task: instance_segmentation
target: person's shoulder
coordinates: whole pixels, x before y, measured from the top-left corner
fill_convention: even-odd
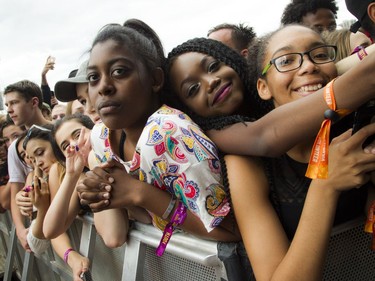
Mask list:
[[[14,140],[10,145],[8,149],[8,151],[10,151],[15,152],[16,150],[16,144],[17,140]]]
[[[183,112],[179,110],[166,105],[163,105],[155,112],[149,117],[147,124],[154,123],[161,125],[168,124],[166,123],[172,122],[179,126],[185,124],[193,125],[197,126],[188,115]]]
[[[102,122],[98,122],[100,123],[95,124],[91,131],[90,136],[91,134],[91,141],[94,141],[98,139],[106,139],[109,137],[109,133],[110,131],[108,127]]]

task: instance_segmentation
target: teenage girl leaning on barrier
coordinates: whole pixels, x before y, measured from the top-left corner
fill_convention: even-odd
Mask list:
[[[32,210],[32,203],[37,209],[37,216],[30,226],[27,237],[30,248],[33,252],[39,255],[46,251],[51,242],[53,247],[56,252],[72,269],[73,277],[74,281],[82,280],[79,275],[88,270],[90,262],[87,257],[82,256],[79,252],[73,250],[70,240],[66,232],[62,232],[53,239],[49,240],[43,233],[43,226],[46,214],[53,202],[53,197],[55,190],[60,185],[56,184],[61,176],[61,173],[56,173],[56,171],[62,172],[62,168],[57,161],[57,157],[52,147],[52,125],[47,125],[41,126],[33,125],[28,131],[25,136],[20,138],[23,147],[19,147],[21,155],[26,152],[29,161],[33,163],[34,169],[27,178],[26,187],[17,194],[16,201],[23,215],[28,215]]]
[[[101,30],[94,42],[91,51],[87,74],[89,82],[89,95],[99,114],[103,123],[94,127],[91,136],[92,146],[98,160],[102,162],[112,159],[116,160],[116,165],[107,171],[101,168],[95,168],[78,188],[83,203],[91,203],[91,196],[97,197],[95,190],[98,186],[98,179],[112,177],[114,182],[108,184],[112,188],[110,196],[108,192],[104,192],[105,204],[111,208],[131,206],[139,206],[149,211],[155,226],[162,230],[170,223],[179,225],[183,230],[204,238],[227,241],[238,241],[240,237],[232,217],[228,216],[229,210],[228,198],[222,184],[220,163],[215,146],[189,118],[181,112],[160,103],[160,93],[164,80],[164,57],[161,44],[153,30],[139,20],[128,20],[124,26],[110,25]],[[123,138],[115,136],[112,130],[123,130]],[[175,217],[183,218],[186,214],[186,221],[174,222]],[[94,204],[89,205],[94,210],[101,209]]]

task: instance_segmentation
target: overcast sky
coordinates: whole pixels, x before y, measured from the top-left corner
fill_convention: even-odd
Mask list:
[[[81,62],[87,57],[86,52],[97,32],[102,26],[108,23],[121,23],[130,18],[139,18],[151,26],[159,35],[163,42],[166,53],[179,44],[191,38],[206,36],[207,31],[212,27],[221,23],[244,23],[253,27],[257,34],[261,35],[278,27],[281,15],[284,8],[291,0],[263,0],[259,1],[249,0],[132,0],[65,0],[61,1],[33,0],[0,0],[0,91],[9,84],[24,79],[28,79],[40,84],[40,74],[48,54],[56,57],[55,70],[49,72],[47,78],[52,89],[58,80],[66,78],[71,70],[78,67]],[[346,9],[345,0],[337,0],[340,9],[338,15],[338,24],[353,17]]]

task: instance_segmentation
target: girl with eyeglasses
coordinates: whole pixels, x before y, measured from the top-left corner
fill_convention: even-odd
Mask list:
[[[33,171],[28,175],[25,186],[16,196],[16,202],[20,209],[22,215],[29,217],[32,222],[28,231],[27,238],[30,248],[35,254],[40,255],[47,250],[51,242],[55,252],[71,267],[73,274],[73,279],[76,281],[81,280],[80,275],[89,268],[89,259],[72,250],[73,249],[68,236],[65,232],[51,240],[46,237],[43,232],[43,225],[46,214],[54,197],[55,190],[59,187],[59,179],[64,175],[64,168],[56,159],[61,156],[56,154],[53,148],[52,135],[51,131],[54,125],[46,125],[42,126],[32,125],[18,141],[17,149],[19,154],[25,162],[33,167]],[[33,211],[33,205],[36,210],[36,212]]]
[[[271,153],[280,151],[286,135],[292,131],[299,132],[314,131],[312,127],[313,120],[297,126],[298,122],[315,111],[321,110],[315,101],[317,97],[324,101],[320,94],[315,92],[323,87],[337,75],[334,63],[336,52],[336,47],[326,45],[318,33],[302,26],[289,26],[275,32],[263,39],[261,48],[250,47],[249,63],[256,68],[259,79],[254,83],[263,102],[259,102],[244,79],[243,70],[234,58],[230,50],[206,39],[194,39],[186,42],[172,50],[168,57],[169,85],[175,95],[169,96],[170,102],[178,96],[177,106],[184,110],[200,125],[206,130],[211,130],[212,134],[222,150],[241,154],[270,155],[262,149],[264,143],[272,140],[262,139],[261,130],[279,133],[273,140],[276,148]],[[284,280],[320,280],[327,243],[339,196],[341,192],[365,183],[368,178],[364,172],[374,169],[375,155],[365,153],[360,145],[368,134],[375,132],[375,125],[366,134],[350,137],[349,131],[334,140],[331,146],[329,168],[330,174],[328,180],[314,180],[310,186],[310,180],[304,177],[307,165],[299,163],[310,156],[311,144],[306,133],[307,141],[303,140],[290,153],[292,158],[275,168],[266,162],[244,156],[226,155],[225,160],[232,202],[236,218],[257,280],[270,280],[274,278]],[[347,220],[357,215],[363,211],[366,198],[366,190],[356,190],[353,194],[355,202],[338,201],[342,204],[340,219]],[[262,119],[242,125],[250,117],[257,118],[256,113],[266,114],[275,107],[279,108]],[[293,238],[306,196],[307,189],[310,191],[307,197],[300,224],[291,245],[289,239]],[[286,121],[290,116],[289,127],[283,127],[283,121],[270,118],[273,113]],[[353,167],[351,161],[359,156],[363,161],[361,165]],[[286,182],[276,190],[269,190],[272,179],[274,185]],[[240,123],[222,131],[216,131],[236,122]],[[271,174],[271,168],[281,176]],[[281,111],[289,117],[279,115]],[[307,100],[311,108],[307,109]],[[356,168],[359,173],[353,173]],[[290,198],[292,203],[288,205]],[[269,123],[272,119],[274,124]]]

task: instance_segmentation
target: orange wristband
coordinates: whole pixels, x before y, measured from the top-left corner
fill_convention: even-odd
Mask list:
[[[348,110],[336,110],[336,103],[334,94],[333,85],[335,79],[334,79],[326,85],[324,89],[323,96],[327,104],[330,109],[326,110],[324,114],[325,120],[323,121],[319,132],[314,143],[311,154],[308,167],[305,176],[313,179],[320,178],[320,179],[328,177],[328,153],[330,129],[332,122],[336,122],[342,117],[352,112]]]

